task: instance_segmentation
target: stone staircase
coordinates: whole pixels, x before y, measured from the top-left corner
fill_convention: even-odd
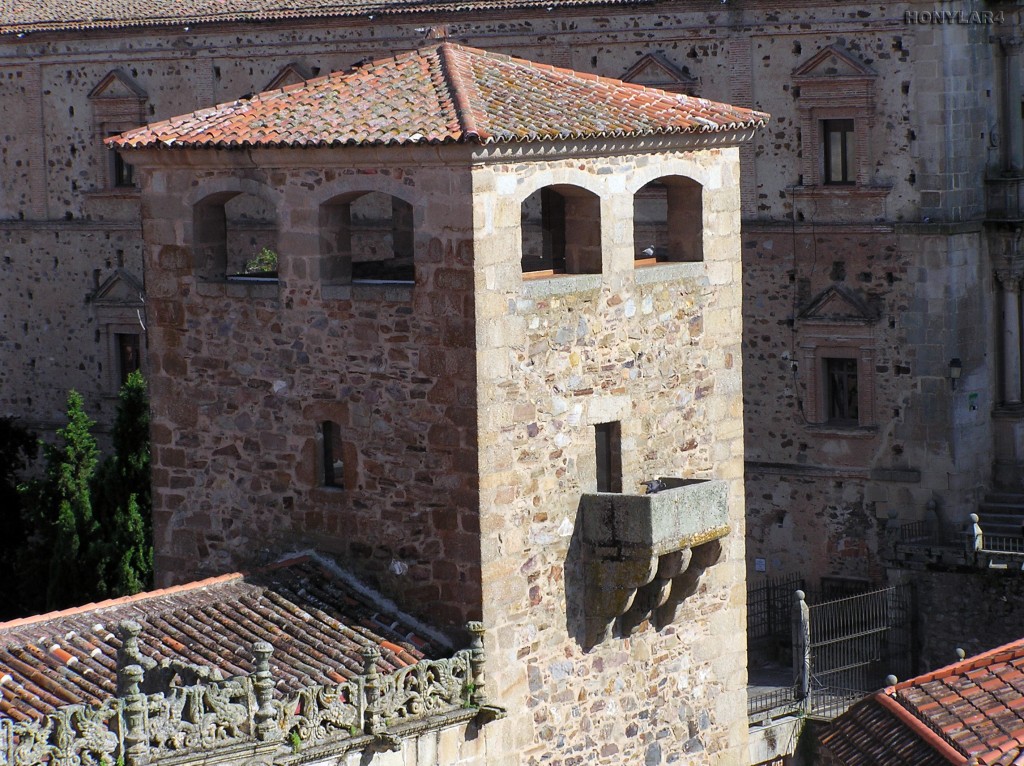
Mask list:
[[[984,500],[980,503],[977,511],[980,525],[985,535],[1012,537],[1018,537],[1024,540],[1024,492],[993,491],[986,494]]]

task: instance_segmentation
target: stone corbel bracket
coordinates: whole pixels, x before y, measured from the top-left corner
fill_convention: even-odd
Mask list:
[[[617,623],[620,635],[629,635],[647,620],[659,627],[673,622],[679,603],[696,590],[699,578],[706,568],[717,562],[721,554],[720,539],[730,532],[726,482],[719,480],[682,480],[664,479],[664,483],[673,488],[647,495],[631,495],[604,493],[583,495],[580,501],[585,629],[586,645],[592,646],[609,638]]]

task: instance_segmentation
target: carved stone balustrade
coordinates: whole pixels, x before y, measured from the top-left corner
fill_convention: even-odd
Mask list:
[[[118,695],[97,706],[70,705],[39,719],[14,720],[0,715],[0,766],[37,766],[46,763],[70,766],[172,764],[179,766],[285,766],[338,756],[351,750],[399,749],[404,738],[475,719],[478,725],[505,715],[501,708],[488,704],[484,674],[484,631],[481,623],[470,622],[471,646],[446,659],[424,660],[386,675],[378,672],[379,649],[374,645],[365,646],[363,673],[341,684],[306,686],[281,700],[275,698],[270,662],[274,648],[261,640],[253,645],[254,671],[248,675],[223,680],[219,674],[191,666],[163,680],[168,683],[158,692],[147,691],[145,685],[158,677],[158,665],[141,654],[138,644],[138,625],[126,621],[117,628],[123,643],[118,659]]]
[[[620,635],[629,635],[645,621],[652,621],[656,627],[671,623],[681,602],[695,591],[700,575],[721,556],[719,540],[730,532],[726,481],[661,479],[667,489],[647,495],[634,495],[603,493],[583,495],[580,502],[586,644],[592,645],[606,639],[617,624]]]

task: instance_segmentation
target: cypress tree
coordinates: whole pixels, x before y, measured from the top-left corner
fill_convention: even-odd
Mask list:
[[[122,386],[113,433],[114,454],[105,460],[95,481],[94,492],[97,520],[103,532],[103,541],[98,544],[94,558],[99,561],[98,571],[97,596],[101,598],[134,594],[150,586],[152,577],[152,554],[149,419],[149,411],[144,378],[139,372],[132,372]]]
[[[57,431],[57,445],[43,445],[46,464],[45,478],[32,484],[27,493],[26,512],[27,527],[34,532],[27,544],[21,570],[24,578],[23,589],[32,602],[26,605],[34,611],[58,609],[81,603],[92,595],[91,582],[96,580],[96,562],[92,556],[94,543],[98,536],[98,525],[93,513],[91,486],[98,461],[98,448],[90,430],[93,424],[84,411],[82,396],[72,389],[67,398],[67,426]]]

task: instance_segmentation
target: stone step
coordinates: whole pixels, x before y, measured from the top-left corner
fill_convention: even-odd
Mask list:
[[[983,514],[992,515],[1011,515],[1024,517],[1024,505],[1019,505],[1004,503],[994,503],[987,500],[979,504],[978,511],[979,515]]]
[[[984,503],[992,503],[1016,505],[1024,506],[1024,493],[1001,491],[986,493]]]

